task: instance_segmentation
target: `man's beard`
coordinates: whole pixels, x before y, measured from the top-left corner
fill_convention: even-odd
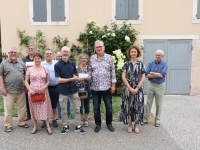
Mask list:
[[[69,57],[67,56],[62,56],[63,61],[64,60],[68,60]]]

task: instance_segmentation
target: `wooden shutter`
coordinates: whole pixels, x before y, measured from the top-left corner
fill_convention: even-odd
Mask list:
[[[200,19],[200,0],[198,0],[197,5],[197,16],[196,14],[197,19]]]
[[[116,20],[128,20],[128,4],[129,0],[116,0]]]
[[[129,0],[128,16],[128,20],[138,20],[139,16],[139,7],[138,9],[139,5],[138,0]]]
[[[47,5],[46,0],[33,0],[33,12],[34,16],[33,18],[34,22],[47,22]]]
[[[65,21],[65,5],[64,0],[51,0],[51,21]]]

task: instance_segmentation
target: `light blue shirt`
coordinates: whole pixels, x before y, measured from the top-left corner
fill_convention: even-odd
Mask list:
[[[59,61],[55,60],[52,60],[52,61],[49,65],[46,61],[46,60],[42,62],[41,61],[41,65],[48,69],[50,74],[50,79],[49,77],[50,82],[49,86],[56,86],[58,83],[56,79],[55,74],[54,65]]]
[[[168,68],[168,67],[167,63],[161,60],[159,61],[161,62],[156,63],[156,61],[154,60],[150,62],[149,62],[147,67],[146,70],[146,75],[145,73],[146,77],[149,73],[150,75],[150,72],[160,73],[163,77],[161,78],[149,78],[148,80],[154,83],[160,84],[165,82],[165,78]]]

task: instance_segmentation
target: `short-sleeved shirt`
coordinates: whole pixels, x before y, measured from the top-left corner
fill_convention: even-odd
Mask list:
[[[111,88],[111,84],[117,82],[116,79],[115,68],[112,56],[108,54],[104,54],[103,58],[100,60],[98,60],[97,54],[96,54],[92,56],[90,60],[90,64],[88,74],[90,75],[91,79],[91,89],[95,91],[105,91]]]
[[[22,60],[24,63],[27,62],[32,62],[34,61],[30,59],[29,55],[25,56],[27,57],[22,58]]]
[[[48,69],[50,74],[50,79],[49,77],[50,82],[49,86],[56,86],[58,83],[56,79],[55,74],[54,65],[59,61],[55,60],[51,60],[53,61],[49,64],[45,61],[42,62],[41,65]]]
[[[4,85],[5,88],[8,93],[20,93],[25,90],[24,81],[24,77],[26,72],[26,68],[24,62],[20,60],[17,60],[14,64],[9,58],[1,63],[0,70],[0,75],[1,75],[3,79]]]
[[[69,60],[67,61],[69,62],[63,62],[65,61],[61,60],[59,61],[54,65],[55,75],[57,77],[68,79],[69,78],[73,78],[74,74],[76,74],[77,73],[76,68],[76,67],[73,61]],[[58,85],[59,93],[63,95],[71,95],[78,92],[78,87],[77,87],[75,82],[74,81],[70,81],[70,82],[63,83],[59,83]]]
[[[160,62],[156,63],[156,61],[154,60],[150,62],[149,61],[147,68],[146,67],[146,72],[145,76],[146,75],[150,74],[150,72],[160,73],[163,77],[164,78],[149,78],[148,80],[154,83],[160,84],[165,82],[165,78],[167,71],[168,67],[167,63],[161,60]]]

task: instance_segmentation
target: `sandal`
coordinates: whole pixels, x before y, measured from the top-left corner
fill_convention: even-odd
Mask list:
[[[29,124],[28,126],[26,123],[23,125],[18,125],[19,127],[28,128],[29,128]]]
[[[141,122],[141,125],[145,125],[149,123],[147,122]]]
[[[155,123],[155,127],[160,127],[160,124],[159,123]]]
[[[10,132],[12,131],[12,128],[10,127],[5,127],[5,132],[9,133]]]
[[[133,128],[132,130],[132,128],[133,127],[128,125],[128,133],[132,133]]]
[[[48,128],[46,129],[48,134],[51,135],[52,133],[52,131],[50,127],[46,127]]]
[[[31,132],[31,134],[36,134],[37,131],[37,127],[34,127]]]
[[[134,131],[137,135],[139,132],[138,124],[137,127],[135,123],[134,127]]]

